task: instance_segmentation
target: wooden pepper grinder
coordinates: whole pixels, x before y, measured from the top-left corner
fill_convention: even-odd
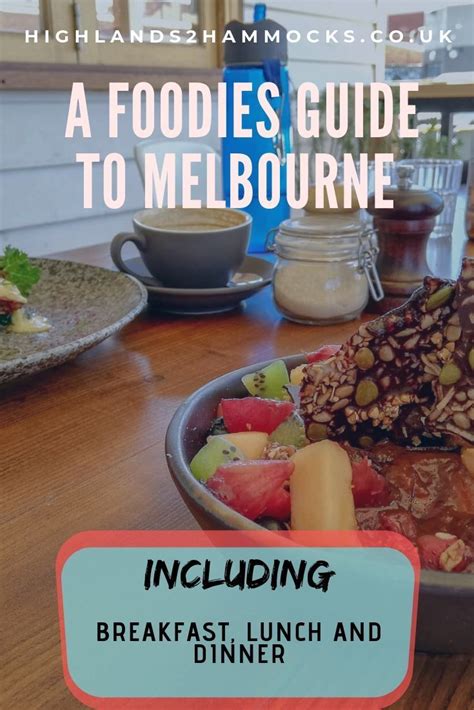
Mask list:
[[[427,241],[435,225],[435,218],[442,211],[444,204],[442,197],[436,192],[412,184],[414,167],[410,165],[401,165],[397,167],[398,185],[387,187],[384,191],[384,198],[393,200],[393,208],[375,208],[374,203],[374,194],[369,196],[367,210],[374,218],[374,228],[377,234],[380,252],[376,263],[386,298],[376,303],[372,303],[370,309],[381,314],[404,303],[416,288],[421,285],[423,278],[431,273],[426,260]]]

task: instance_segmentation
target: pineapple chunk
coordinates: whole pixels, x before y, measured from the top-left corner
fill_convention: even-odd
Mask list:
[[[247,459],[252,460],[263,458],[263,453],[269,439],[268,434],[260,432],[249,431],[245,432],[230,434],[223,434],[224,438],[235,446],[244,454]]]
[[[291,528],[295,530],[348,530],[357,529],[352,488],[352,469],[348,455],[337,443],[327,440],[323,440],[298,450],[291,459],[296,466],[290,480],[291,510]]]

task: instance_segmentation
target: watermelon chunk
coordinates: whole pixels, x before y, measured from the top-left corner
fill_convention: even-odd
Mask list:
[[[385,530],[398,533],[406,537],[414,543],[417,537],[417,524],[411,513],[403,509],[390,507],[380,508],[369,507],[364,509],[357,509],[356,514],[359,529],[364,530]]]
[[[282,520],[288,519],[290,515],[290,497],[286,485],[294,469],[294,463],[288,460],[257,460],[224,464],[219,467],[212,477],[207,480],[207,487],[213,491],[217,498],[230,507],[251,520],[266,516]]]
[[[290,519],[291,509],[291,499],[289,490],[284,486],[275,491],[275,493],[267,503],[265,515],[276,520],[283,521]]]
[[[368,458],[364,457],[361,461],[352,461],[352,489],[355,507],[360,508],[377,507],[387,505],[390,501],[390,492],[386,481],[372,466]]]
[[[392,509],[386,509],[380,512],[378,518],[378,529],[395,532],[403,535],[413,542],[415,541],[417,533],[416,523],[414,517],[407,511],[397,508]]]
[[[292,402],[263,399],[256,397],[248,397],[240,399],[225,399],[221,400],[221,405],[224,422],[226,428],[229,433],[237,433],[249,431],[256,431],[270,434],[295,410],[295,406]]]
[[[313,363],[327,360],[334,355],[340,350],[340,345],[333,344],[329,344],[321,347],[315,351],[311,353],[307,354],[306,358],[308,363]]]
[[[417,541],[421,564],[422,568],[427,569],[455,572],[462,572],[472,560],[472,553],[469,547],[461,540],[454,535],[440,532],[433,535],[427,534],[420,536]]]
[[[452,539],[444,539],[440,538],[435,535],[427,534],[419,537],[417,542],[420,558],[421,566],[425,569],[440,570],[440,556],[447,548],[451,543],[456,541],[456,537],[452,535]]]

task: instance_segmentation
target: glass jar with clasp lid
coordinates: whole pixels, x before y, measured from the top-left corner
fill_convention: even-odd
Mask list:
[[[378,251],[374,234],[360,217],[360,212],[347,214],[339,212],[335,214],[313,214],[286,220],[276,229],[268,234],[266,247],[277,255],[273,276],[273,293],[276,307],[286,318],[299,323],[319,325],[326,325],[357,319],[368,303],[369,293],[376,302],[384,297],[375,264]]]

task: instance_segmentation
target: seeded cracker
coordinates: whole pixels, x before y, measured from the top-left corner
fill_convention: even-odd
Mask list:
[[[325,438],[345,438],[359,445],[365,445],[389,435],[411,445],[434,443],[443,444],[446,435],[456,443],[472,445],[474,424],[473,341],[474,317],[474,260],[465,258],[460,279],[457,283],[428,276],[406,304],[369,323],[362,325],[330,360],[307,365],[301,391],[301,407],[309,440],[315,441]]]
[[[433,378],[432,386],[436,402],[429,412],[422,406],[422,410],[426,417],[426,429],[434,434],[441,434],[452,438],[454,443],[474,445],[474,259],[465,258],[463,262],[461,274],[456,286],[453,304],[455,311],[443,329],[443,347],[436,351],[438,376]]]

